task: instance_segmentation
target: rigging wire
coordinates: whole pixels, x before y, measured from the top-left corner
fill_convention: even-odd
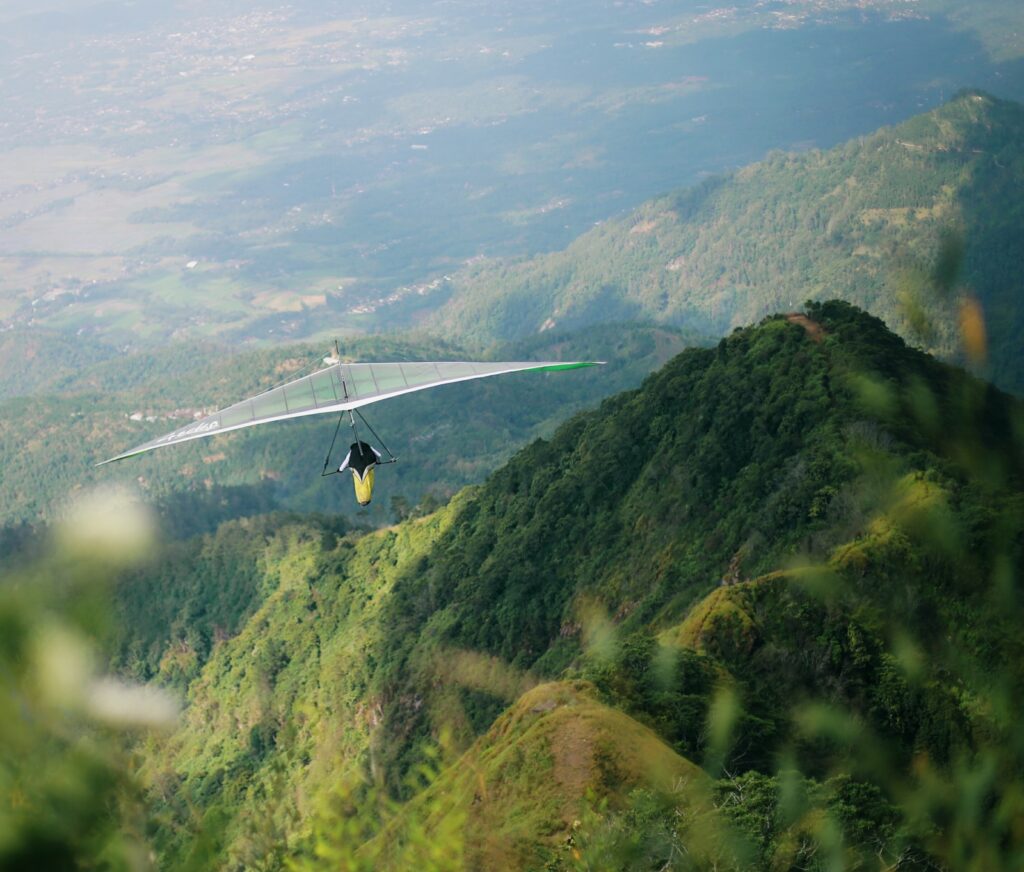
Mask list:
[[[359,417],[369,430],[372,435],[388,455],[390,459],[384,463],[392,463],[397,462],[398,459],[383,442],[383,441],[358,409],[353,410]],[[353,430],[355,429],[353,422]]]
[[[321,477],[338,473],[340,470],[332,470],[332,472],[327,472],[328,468],[334,448],[337,436],[342,422],[344,418],[344,411],[339,416],[338,422],[336,426],[329,450],[325,459]]]

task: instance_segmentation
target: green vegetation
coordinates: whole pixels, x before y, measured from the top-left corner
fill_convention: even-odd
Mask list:
[[[319,534],[327,544],[346,532],[342,520],[272,513],[223,523],[212,533],[189,539],[170,539],[151,555],[146,565],[130,572],[117,583],[117,608],[110,642],[113,666],[138,681],[153,680],[182,690],[195,677],[217,642],[235,636],[263,598],[277,587],[278,580],[265,555],[282,547],[297,534],[307,540]]]
[[[522,450],[482,485],[464,490],[436,512],[367,534],[314,518],[272,516],[228,523],[197,541],[165,548],[149,565],[121,571],[118,630],[109,649],[116,663],[185,692],[188,707],[172,735],[151,734],[135,748],[140,767],[125,784],[143,792],[148,838],[162,868],[293,869],[690,869],[1014,869],[1024,863],[1021,736],[1015,702],[1022,689],[1020,570],[1024,555],[1024,407],[996,389],[905,345],[876,319],[844,303],[830,302],[737,331],[713,348],[684,350],[636,390],[617,395]],[[162,603],[144,615],[158,588]]]
[[[830,850],[847,857],[902,857],[945,850],[907,812],[885,773],[923,772],[939,782],[978,757],[1009,725],[979,702],[996,698],[980,676],[995,674],[1016,687],[1013,614],[995,610],[984,577],[1019,562],[1021,454],[1011,428],[1021,410],[1005,397],[903,345],[876,321],[839,303],[810,309],[813,330],[780,318],[732,335],[715,349],[686,351],[634,393],[620,395],[524,450],[480,488],[466,492],[430,518],[334,545],[313,531],[267,547],[267,574],[278,584],[236,638],[220,643],[190,687],[188,720],[168,745],[148,751],[147,775],[180,818],[176,837],[162,844],[169,858],[186,851],[195,807],[227,816],[219,835],[231,864],[273,866],[294,852],[324,850],[361,818],[331,805],[331,782],[341,773],[410,800],[376,827],[412,828],[429,842],[445,821],[462,820],[461,852],[495,868],[576,862],[566,837],[584,862],[590,849],[636,851],[640,817],[655,835],[642,851],[665,845],[667,821],[717,820],[723,832],[748,831],[761,802],[779,819],[768,831],[712,840],[705,848],[737,864],[755,850],[766,866],[833,838]],[[641,747],[640,724],[683,758],[700,762],[719,786],[671,791],[638,773],[623,747]],[[408,778],[424,764],[423,744],[447,735],[448,759],[422,794]],[[577,677],[594,682],[550,709],[537,703],[537,682]],[[571,789],[544,769],[575,753],[583,774]],[[611,719],[611,734],[634,738],[600,755],[599,724]],[[309,803],[335,808],[309,833],[300,822]],[[798,791],[775,767],[780,754],[805,772]],[[567,721],[529,728],[521,718],[558,710]],[[692,847],[696,836],[686,826],[675,837]],[[983,437],[985,456],[963,451]],[[549,803],[536,790],[559,784]],[[961,423],[932,432],[935,420]]]
[[[130,872],[146,862],[148,813],[140,783],[130,775],[133,765],[128,742],[140,735],[173,727],[178,712],[173,701],[155,689],[136,686],[102,674],[95,668],[100,655],[93,640],[104,633],[108,617],[107,579],[136,560],[151,544],[151,528],[139,507],[99,493],[81,505],[47,543],[46,556],[30,568],[14,569],[6,562],[0,580],[0,868],[15,870],[105,869]]]
[[[71,378],[81,371],[91,369],[104,361],[113,359],[119,355],[114,347],[85,338],[69,341],[67,335],[55,330],[27,330],[11,331],[0,335],[0,400],[46,391],[62,380]]]
[[[550,322],[569,329],[598,321],[644,317],[718,334],[775,310],[795,309],[802,300],[841,297],[869,309],[905,337],[913,334],[914,314],[905,295],[906,277],[934,261],[943,239],[952,232],[966,240],[961,296],[979,299],[989,322],[989,362],[980,368],[1001,387],[1024,391],[1024,357],[1018,352],[1021,329],[1019,254],[1024,248],[1024,151],[1024,106],[969,91],[936,110],[827,151],[771,155],[762,162],[647,203],[622,220],[610,221],[579,238],[565,250],[527,260],[488,261],[459,276],[451,302],[437,314],[435,323],[456,323],[460,332],[477,337],[522,337]],[[956,298],[929,308],[939,327],[924,343],[927,350],[949,359],[965,360],[958,343]]]

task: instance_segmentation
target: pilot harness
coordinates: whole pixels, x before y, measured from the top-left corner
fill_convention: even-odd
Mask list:
[[[397,462],[398,458],[390,451],[359,410],[348,410],[349,421],[353,434],[353,441],[362,455],[363,451],[362,447],[363,443],[358,434],[355,419],[356,414],[373,436],[376,441],[387,454],[389,459],[372,461],[377,465],[383,465]],[[345,412],[341,412],[325,461],[321,477],[337,474],[342,470],[331,467],[331,459],[341,425],[344,420]]]
[[[395,463],[398,459],[383,442],[363,415],[358,409],[349,409],[348,413],[349,421],[353,434],[353,441],[363,456],[362,442],[359,437],[355,420],[356,414],[368,429],[382,449],[386,452],[389,458],[388,460],[373,460],[378,465]],[[328,470],[331,465],[331,458],[339,431],[345,416],[345,411],[341,411],[324,464],[321,477],[340,473],[341,469],[335,468]],[[344,397],[347,401],[349,397],[344,378],[342,376],[341,381]],[[335,345],[336,353],[340,361],[340,351],[336,340]]]

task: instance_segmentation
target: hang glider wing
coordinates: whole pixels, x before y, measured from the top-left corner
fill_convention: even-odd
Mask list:
[[[559,371],[597,365],[593,362],[419,362],[397,363],[338,363],[235,404],[96,465],[102,465],[170,445],[266,423],[317,414],[338,413],[404,394],[452,383],[523,371]]]

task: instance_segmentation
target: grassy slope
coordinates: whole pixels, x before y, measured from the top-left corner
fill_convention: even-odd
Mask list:
[[[566,250],[524,261],[489,262],[462,276],[451,302],[436,317],[471,336],[525,336],[549,321],[569,329],[609,318],[649,318],[715,333],[782,309],[793,309],[804,300],[839,296],[869,309],[905,336],[909,327],[896,295],[897,273],[912,260],[930,261],[943,229],[960,228],[967,241],[964,279],[986,307],[991,335],[991,376],[1000,386],[1024,390],[1024,364],[1018,350],[1024,312],[1020,306],[1019,252],[1023,249],[1024,106],[982,95],[968,93],[931,112],[825,152],[775,154],[736,173],[651,201],[621,220],[611,221],[577,239]],[[930,309],[945,322],[929,349],[948,357],[955,353],[946,306],[934,300]]]
[[[406,809],[406,818],[422,814],[428,831],[440,829],[448,818],[464,819],[464,860],[468,868],[493,870],[537,868],[564,850],[565,836],[577,821],[588,795],[603,797],[621,806],[631,790],[642,787],[664,790],[697,790],[709,788],[710,779],[699,767],[679,756],[650,728],[600,701],[596,689],[586,681],[545,683],[525,693],[499,717],[483,736]],[[402,849],[401,840],[384,848],[382,860],[387,861]],[[391,842],[392,833],[385,831],[376,842]]]
[[[452,521],[460,501],[426,519],[410,521],[392,529],[333,544],[312,527],[296,527],[268,543],[262,557],[268,584],[274,587],[237,636],[216,647],[212,657],[188,691],[190,704],[185,722],[166,747],[151,748],[146,766],[161,797],[183,820],[188,820],[187,803],[226,808],[233,818],[222,836],[240,866],[250,865],[263,829],[282,834],[296,827],[295,815],[311,815],[318,797],[366,758],[379,725],[381,700],[369,685],[374,652],[381,646],[381,615],[397,579],[414,567]],[[160,847],[170,855],[189,846],[180,834]]]
[[[975,582],[992,570],[985,544],[999,540],[1000,518],[1020,518],[1020,453],[1009,434],[1015,407],[1002,396],[906,347],[873,319],[833,304],[811,313],[825,329],[818,343],[800,326],[779,318],[725,339],[717,349],[686,351],[644,384],[567,423],[550,442],[535,442],[489,479],[429,518],[337,544],[302,526],[267,544],[264,559],[271,593],[236,637],[220,643],[190,690],[187,720],[166,745],[146,752],[155,794],[181,822],[190,820],[187,803],[225,815],[222,837],[231,868],[281,862],[344,772],[363,772],[401,793],[404,776],[421,760],[420,743],[447,731],[458,750],[487,734],[470,756],[495,786],[503,755],[514,753],[516,730],[544,678],[589,674],[609,711],[582,704],[564,728],[578,748],[591,728],[640,738],[642,723],[680,754],[702,761],[709,753],[705,724],[716,674],[733,673],[743,713],[728,758],[731,771],[767,767],[793,731],[790,703],[804,698],[848,705],[897,747],[899,761],[921,748],[940,761],[987,729],[977,690],[950,692],[937,673],[923,689],[900,677],[877,614],[902,610],[911,629],[929,640],[924,662],[945,663],[944,652],[961,649],[984,670],[1009,655],[1013,637]],[[544,762],[535,755],[530,777],[503,780],[510,792],[467,812],[467,844],[486,858],[493,819],[508,820],[524,857],[559,838],[576,788],[539,803]],[[832,564],[826,578],[843,582],[824,600],[781,574],[716,590],[723,575],[754,579],[787,566],[797,552]],[[684,655],[668,684],[654,682],[654,631],[667,643],[704,652]],[[957,411],[967,397],[989,448],[979,457],[964,455]],[[470,784],[463,764],[439,776],[457,805]],[[188,828],[162,836],[161,848],[169,859],[189,846]],[[947,543],[946,557],[931,558],[931,530]],[[811,741],[805,750],[824,773],[825,753]],[[944,426],[932,433],[925,392]],[[644,783],[618,745],[632,784]],[[503,721],[493,719],[526,691],[527,695]]]

